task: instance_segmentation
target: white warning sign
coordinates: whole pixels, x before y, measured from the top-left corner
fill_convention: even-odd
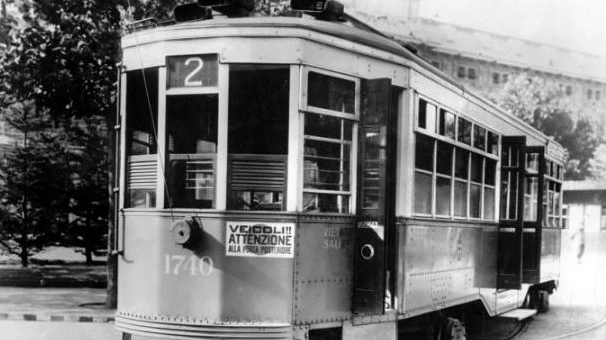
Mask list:
[[[226,256],[251,257],[284,258],[294,258],[295,228],[295,223],[232,222],[228,221],[226,232]]]

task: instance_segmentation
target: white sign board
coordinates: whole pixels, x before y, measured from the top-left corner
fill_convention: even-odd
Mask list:
[[[278,223],[248,222],[228,222],[226,230],[226,256],[247,257],[284,258],[294,258],[295,230],[295,223]]]

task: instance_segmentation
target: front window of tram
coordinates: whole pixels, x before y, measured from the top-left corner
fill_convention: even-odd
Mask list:
[[[277,65],[230,65],[229,79],[228,146],[229,159],[228,172],[228,209],[241,210],[285,210],[285,196],[288,142],[289,95],[290,67]]]

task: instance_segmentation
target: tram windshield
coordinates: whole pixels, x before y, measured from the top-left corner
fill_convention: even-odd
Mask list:
[[[288,149],[289,87],[290,66],[266,65],[231,65],[229,74],[230,84],[229,90],[228,137],[229,168],[228,179],[228,209],[239,210],[285,210],[284,194],[286,183],[287,155]]]

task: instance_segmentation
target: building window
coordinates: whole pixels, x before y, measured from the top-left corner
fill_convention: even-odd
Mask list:
[[[592,99],[592,97],[593,91],[590,89],[588,89],[587,92],[587,97],[588,99]]]
[[[492,74],[492,80],[493,84],[499,84],[500,82],[500,74],[495,72],[495,73]]]
[[[502,83],[507,83],[508,81],[508,74],[502,74]]]
[[[438,69],[441,69],[441,62],[437,60],[432,60],[431,63],[431,65]]]
[[[351,190],[351,162],[353,138],[353,132],[357,121],[355,109],[356,91],[357,82],[309,71],[308,76],[307,96],[308,100],[304,121],[304,169],[303,192],[303,209],[307,212],[331,212],[346,213],[350,212]]]
[[[473,68],[471,67],[467,69],[467,78],[471,80],[475,80],[477,77],[477,72],[476,68]]]
[[[573,92],[573,89],[571,85],[567,85],[565,89],[565,91],[566,95],[571,96]]]
[[[598,101],[599,101],[601,96],[601,92],[597,90],[595,92],[595,100]]]
[[[437,132],[426,128],[427,124],[422,125],[427,119],[417,122],[415,137],[415,167],[414,214],[421,216],[456,219],[482,219],[494,222],[496,202],[496,167],[498,155],[491,154],[497,149],[498,137],[495,133],[475,124],[444,109],[438,107],[439,116]],[[419,99],[419,110],[424,110],[429,105],[437,107],[423,99]],[[458,120],[458,129],[455,129],[455,124]]]
[[[457,70],[457,74],[458,78],[465,78],[466,74],[466,68],[463,66],[458,66]]]

